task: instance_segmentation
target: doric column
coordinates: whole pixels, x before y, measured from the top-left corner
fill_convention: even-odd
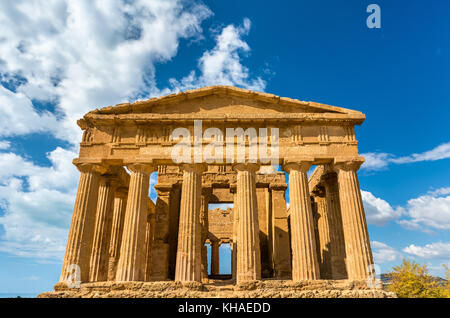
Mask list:
[[[325,189],[321,186],[317,186],[313,192],[315,202],[317,210],[318,217],[317,224],[317,234],[316,242],[318,242],[318,248],[320,259],[319,263],[321,279],[332,279],[331,266],[331,261],[330,248],[331,240],[330,236],[329,219],[329,214],[326,200]]]
[[[126,188],[122,188],[115,191],[114,197],[112,222],[111,233],[111,237],[109,249],[108,281],[115,280],[117,264],[119,257],[120,248],[122,236],[126,205],[126,200],[128,192]]]
[[[90,260],[90,275],[89,281],[91,282],[106,281],[108,276],[109,246],[111,235],[112,216],[111,209],[113,205],[114,191],[117,186],[117,182],[108,175],[101,177],[98,193],[98,197],[96,213],[96,219],[94,233],[93,243]]]
[[[178,247],[177,252],[175,276],[175,281],[201,281],[201,231],[200,218],[201,196],[201,185],[202,173],[205,169],[205,166],[201,164],[182,164],[183,174],[183,179],[179,224]]]
[[[236,188],[236,184],[232,184],[231,186],[230,184],[230,190],[233,194],[233,208],[232,212],[233,216],[233,224],[232,245],[232,279],[236,281],[237,271],[237,257],[238,253],[237,242],[238,233],[239,225],[238,227],[239,222],[239,218],[238,207],[238,199]]]
[[[280,279],[286,279],[290,277],[292,269],[291,268],[291,259],[290,250],[288,221],[286,200],[285,199],[285,192],[287,188],[287,184],[275,183],[270,184],[272,205],[271,206],[272,242],[272,258],[274,273],[274,277]]]
[[[131,164],[126,167],[131,171],[131,175],[125,217],[120,253],[116,276],[116,281],[143,281],[145,278],[145,267],[142,266],[146,251],[145,246],[145,239],[147,219],[149,182],[150,174],[154,170],[151,165],[143,164]]]
[[[358,280],[367,278],[369,274],[369,265],[373,264],[372,254],[369,239],[366,221],[362,199],[360,191],[359,183],[356,171],[358,170],[363,161],[362,159],[340,162],[335,160],[335,165],[338,175],[339,192],[346,251],[346,260],[348,279]]]
[[[146,232],[146,253],[145,262],[144,260],[146,270],[145,277],[145,281],[150,281],[151,274],[152,256],[152,248],[154,228],[154,217],[155,217],[154,213],[149,213],[147,217]]]
[[[211,275],[218,275],[220,274],[219,265],[219,242],[217,241],[212,241],[211,244]]]
[[[89,267],[95,221],[95,216],[98,193],[98,186],[100,174],[106,172],[106,169],[102,166],[94,164],[78,164],[77,167],[81,173],[72,218],[64,260],[60,280],[62,282],[66,282],[74,277],[76,270],[73,266],[78,266],[80,271],[80,276],[78,279],[82,282],[88,281],[89,277]]]
[[[237,257],[237,283],[241,282],[261,279],[261,263],[260,256],[259,235],[258,214],[256,198],[256,193],[255,172],[259,169],[259,165],[255,164],[237,164],[233,167],[237,172],[237,204],[234,208],[239,215],[238,227],[237,248],[238,252]]]
[[[172,204],[172,184],[162,184],[158,182],[155,186],[155,189],[157,193],[157,197],[155,210],[154,227],[152,250],[152,261],[150,275],[150,280],[155,281],[168,279],[169,275],[170,257],[173,246],[174,250],[173,265],[175,267],[176,249],[176,239],[173,241],[173,235],[169,232]],[[173,266],[173,271],[171,273],[175,271]]]
[[[202,249],[201,247],[202,259],[201,271],[202,273],[202,280],[207,281],[208,277],[208,272],[207,251],[207,247],[205,246],[205,242],[208,237],[209,229],[208,215],[209,209],[209,198],[212,191],[211,185],[204,185],[202,188],[201,205],[200,216],[201,230],[202,234],[201,237],[201,241]]]
[[[336,173],[332,172],[330,173],[326,173],[322,178],[325,190],[329,219],[330,237],[330,250],[332,279],[343,279],[347,278],[347,274],[345,260],[346,257],[345,252],[345,244],[340,205],[337,177]]]
[[[292,278],[294,281],[307,280],[315,280],[320,278],[319,266],[316,251],[316,247],[314,231],[314,227],[308,183],[307,172],[312,164],[305,162],[299,163],[289,163],[284,166],[285,171],[289,172],[290,209],[291,238],[292,254]]]

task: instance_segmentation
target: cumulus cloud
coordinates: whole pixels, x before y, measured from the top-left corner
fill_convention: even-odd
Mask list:
[[[186,1],[118,1],[114,0],[94,1],[89,0],[71,1],[49,0],[51,1],[0,1],[0,23],[2,30],[0,45],[0,72],[3,78],[22,79],[15,82],[17,91],[14,95],[3,86],[0,92],[1,116],[7,125],[0,132],[4,134],[22,134],[47,129],[54,130],[57,137],[76,143],[79,141],[80,132],[75,123],[83,114],[95,107],[118,103],[157,92],[154,63],[169,61],[177,52],[180,39],[197,37],[201,32],[201,22],[212,13],[205,5],[195,3],[185,6]],[[57,112],[61,119],[57,126],[54,122],[55,117],[45,112],[41,114],[31,105],[34,100],[49,101],[57,105]]]
[[[389,262],[395,261],[401,258],[401,253],[394,248],[387,245],[387,244],[380,242],[376,241],[372,241],[371,244],[375,264],[381,264]]]
[[[446,187],[430,191],[427,194],[408,200],[404,206],[392,207],[387,201],[377,197],[370,192],[362,190],[361,191],[367,222],[369,224],[380,226],[386,225],[389,222],[394,220],[405,228],[413,230],[419,230],[428,233],[433,233],[434,230],[446,230],[450,229],[450,188]]]
[[[3,228],[0,244],[0,251],[11,253],[19,256],[58,259],[62,258],[64,251],[68,228],[73,207],[77,184],[78,174],[75,167],[71,164],[71,160],[76,154],[71,151],[58,148],[48,154],[48,159],[52,162],[52,167],[45,167],[37,166],[17,155],[12,153],[0,153],[0,208],[5,212],[0,217],[0,224]]]
[[[35,133],[48,133],[75,146],[82,134],[75,121],[93,108],[165,94],[184,89],[216,84],[234,85],[263,91],[266,83],[259,77],[251,78],[249,69],[242,64],[241,57],[250,53],[250,46],[242,39],[250,32],[251,21],[245,18],[241,25],[228,25],[218,31],[214,47],[204,52],[198,59],[198,73],[194,70],[181,80],[171,79],[168,87],[160,89],[156,79],[156,64],[170,61],[179,51],[180,41],[184,39],[198,40],[203,37],[202,22],[213,14],[202,2],[179,0],[130,1],[124,0],[80,1],[56,0],[40,1],[36,0],[22,1],[0,1],[0,4],[0,138]],[[68,149],[58,148],[48,153],[51,167],[40,166],[12,152],[8,141],[0,141],[0,201],[1,251],[23,256],[62,259],[79,176],[71,161],[77,154],[75,147]],[[152,186],[156,181],[156,174],[151,177]],[[153,200],[156,194],[153,190],[150,194]]]
[[[10,91],[0,84],[0,137],[5,136],[18,135],[46,131],[56,131],[57,124],[57,120],[55,115],[47,111],[39,113],[35,110],[31,101],[24,93]]]
[[[10,148],[10,142],[8,141],[0,141],[0,150],[6,150]]]
[[[397,221],[406,228],[422,230],[426,232],[430,232],[434,229],[439,230],[446,230],[450,229],[450,201],[449,188],[443,188],[432,191],[425,195],[412,199],[408,200],[405,210],[405,214],[407,218]]]
[[[427,259],[450,259],[450,243],[437,242],[433,243],[423,246],[417,246],[412,244],[407,247],[403,249],[404,252],[417,257]]]
[[[410,156],[396,157],[395,155],[387,153],[382,153],[373,152],[361,154],[366,159],[361,169],[369,171],[380,170],[387,168],[391,164],[402,164],[418,162],[425,161],[434,161],[439,160],[446,159],[450,158],[450,142],[440,145],[429,151],[421,153],[417,153],[409,155]]]
[[[404,212],[402,208],[398,208],[394,209],[388,202],[380,198],[375,197],[371,192],[361,190],[363,202],[366,215],[367,223],[380,226],[386,225],[385,224],[390,221],[399,218],[402,214]]]
[[[171,79],[170,82],[173,90],[177,91],[212,85],[235,85],[246,88],[263,92],[266,84],[264,80],[259,77],[252,79],[250,77],[248,68],[241,64],[240,53],[248,53],[250,49],[249,45],[240,38],[245,35],[250,31],[251,23],[249,19],[245,18],[241,26],[229,25],[222,29],[221,33],[217,35],[215,47],[211,50],[204,52],[203,56],[199,59],[198,66],[200,71],[200,75],[193,71],[181,80]]]

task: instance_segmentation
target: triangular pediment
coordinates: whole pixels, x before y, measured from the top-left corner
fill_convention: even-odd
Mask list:
[[[103,114],[107,115],[116,114],[157,114],[161,115],[166,114],[178,114],[219,115],[223,114],[229,116],[235,114],[240,116],[246,114],[252,115],[259,114],[263,115],[278,114],[305,114],[309,113],[318,114],[322,113],[335,114],[348,114],[365,116],[361,112],[339,107],[332,106],[313,102],[308,102],[287,98],[281,97],[271,94],[256,92],[229,86],[212,86],[203,88],[196,89],[147,100],[105,107],[92,112],[89,114]]]

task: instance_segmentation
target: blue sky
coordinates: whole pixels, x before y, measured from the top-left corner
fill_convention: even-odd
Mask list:
[[[0,200],[0,293],[36,293],[51,289],[58,279],[79,175],[70,160],[76,156],[81,135],[75,121],[92,108],[161,95],[180,90],[215,84],[234,85],[307,101],[314,101],[358,110],[366,113],[367,121],[356,130],[360,152],[368,159],[359,174],[375,260],[384,273],[406,256],[427,264],[436,275],[442,275],[442,264],[450,263],[450,141],[448,119],[450,115],[450,25],[448,1],[370,1],[358,0],[336,1],[160,1],[76,1],[0,1]],[[366,27],[367,5],[377,3],[381,9],[381,29],[370,29]]]

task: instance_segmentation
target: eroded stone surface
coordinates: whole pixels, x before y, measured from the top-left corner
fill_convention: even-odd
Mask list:
[[[365,282],[355,281],[301,281],[300,282],[273,280],[251,281],[235,285],[230,281],[213,281],[208,284],[203,284],[195,282],[184,283],[171,281],[153,282],[132,282],[124,283],[108,282],[84,283],[80,289],[71,289],[60,287],[55,287],[56,291],[39,294],[38,298],[77,298],[84,297],[91,298],[95,297],[108,298],[177,298],[181,297],[192,298],[307,298],[396,298],[395,294],[378,289],[367,288]]]
[[[363,161],[359,155],[353,126],[362,124],[365,118],[361,112],[312,102],[305,102],[227,86],[212,86],[139,102],[106,107],[89,112],[77,122],[84,132],[79,155],[74,161],[81,173],[79,185],[60,282],[55,287],[55,292],[45,293],[40,297],[387,297],[392,295],[380,290],[365,287],[371,274],[369,267],[373,262],[362,201],[356,172]],[[191,141],[206,146],[209,142],[201,141],[203,134],[208,128],[217,128],[225,134],[227,128],[260,129],[278,129],[280,138],[257,133],[257,144],[278,142],[278,165],[289,173],[290,209],[286,207],[285,194],[287,187],[284,171],[277,171],[264,160],[238,162],[235,154],[232,161],[182,164],[173,162],[172,151],[177,142],[172,137],[173,129],[181,127],[188,129]],[[214,280],[207,272],[208,264],[212,266],[212,275],[220,274],[219,245],[229,243],[232,251],[232,280],[224,282]],[[158,175],[155,187],[158,196],[155,204],[148,197],[150,175],[157,171]],[[208,205],[214,203],[233,203],[233,208],[209,210]],[[207,261],[205,243],[213,246],[211,264]],[[77,284],[81,280],[81,289],[65,288],[67,282]],[[194,121],[202,120],[199,137],[194,128]],[[308,181],[306,173],[311,165],[318,165]],[[240,147],[236,139],[234,146]]]

